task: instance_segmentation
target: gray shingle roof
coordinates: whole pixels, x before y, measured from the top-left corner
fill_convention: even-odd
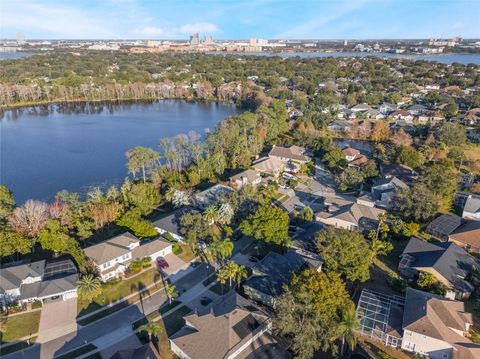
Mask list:
[[[474,268],[480,268],[479,262],[472,256],[463,249],[455,244],[450,242],[429,242],[413,237],[412,237],[406,247],[402,255],[408,254],[415,259],[411,266],[413,268],[433,268],[448,281],[449,281],[454,288],[460,291],[469,293],[473,291],[474,287],[464,279]]]
[[[96,264],[100,265],[123,255],[130,252],[129,245],[133,243],[139,242],[139,239],[127,232],[122,234],[115,237],[109,239],[103,242],[89,247],[85,249],[86,256],[93,260]]]
[[[180,221],[182,216],[187,213],[198,213],[198,211],[193,208],[188,206],[184,206],[177,209],[163,217],[153,222],[154,227],[156,227],[177,235],[182,236],[181,232],[181,228]]]
[[[43,276],[45,265],[45,260],[29,263],[8,267],[2,267],[0,270],[0,289],[3,291],[15,289],[20,288],[22,281],[29,277],[39,277]]]
[[[78,279],[78,274],[72,274],[62,278],[52,279],[25,285],[22,285],[20,299],[40,298],[53,296],[62,294],[63,292],[74,290],[76,287],[76,283]]]

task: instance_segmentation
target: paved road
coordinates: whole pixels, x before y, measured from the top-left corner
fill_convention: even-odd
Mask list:
[[[2,359],[49,359],[73,350],[88,343],[103,343],[102,337],[107,336],[109,342],[113,343],[116,340],[121,340],[131,329],[131,324],[148,314],[155,311],[168,300],[163,290],[138,303],[127,307],[107,317],[80,328],[76,331],[51,340],[39,345],[35,345],[24,350],[18,351],[8,355],[3,356]],[[205,264],[200,264],[191,272],[187,274],[174,283],[179,288],[190,288],[206,279],[213,269],[208,269]],[[196,293],[199,293],[194,287]]]

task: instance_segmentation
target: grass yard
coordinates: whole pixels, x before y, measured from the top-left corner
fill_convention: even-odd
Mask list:
[[[93,302],[89,302],[78,298],[77,305],[77,313],[83,315],[105,306],[129,295],[137,292],[142,289],[147,287],[152,284],[156,283],[155,287],[151,290],[152,292],[163,287],[161,277],[156,268],[151,268],[133,277],[119,281],[102,284],[102,293],[95,298]],[[139,299],[137,295],[127,301],[131,303]]]
[[[396,272],[399,264],[400,260],[399,256],[402,254],[409,240],[405,239],[406,240],[392,240],[392,243],[394,247],[392,251],[386,256],[379,256],[378,259],[387,266],[391,270]]]
[[[4,343],[11,342],[38,332],[39,325],[40,319],[41,311],[35,311],[10,317],[2,317],[0,320],[1,342]]]
[[[176,255],[185,262],[187,263],[193,260],[196,256],[188,245],[180,244],[181,249],[182,247],[182,251],[180,254]]]

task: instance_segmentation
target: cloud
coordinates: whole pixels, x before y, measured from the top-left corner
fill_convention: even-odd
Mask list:
[[[219,31],[218,27],[214,24],[210,23],[190,23],[184,25],[180,27],[180,32],[183,33],[189,34],[198,32],[201,33],[212,33],[219,32]]]
[[[158,27],[150,26],[145,26],[147,27],[140,28],[135,30],[134,32],[142,35],[151,36],[158,36],[163,34],[164,32],[162,28]]]

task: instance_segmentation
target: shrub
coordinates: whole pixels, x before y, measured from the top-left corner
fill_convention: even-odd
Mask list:
[[[181,245],[177,243],[176,243],[172,246],[172,250],[175,255],[177,255],[181,254],[183,250],[182,249]]]
[[[140,260],[134,260],[129,266],[129,270],[134,273],[136,273],[140,272],[143,267],[142,261]]]
[[[32,305],[32,309],[35,309],[42,308],[43,304],[41,300],[37,300],[33,302]]]
[[[172,242],[176,242],[176,241],[171,233],[167,232],[164,234],[163,235],[163,236],[167,241]]]
[[[141,260],[142,268],[149,268],[151,266],[152,258],[148,256],[146,257],[145,257]]]

